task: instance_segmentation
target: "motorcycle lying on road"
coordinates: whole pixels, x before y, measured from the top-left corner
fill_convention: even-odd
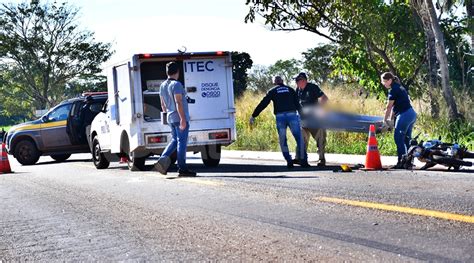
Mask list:
[[[429,140],[425,142],[423,140],[419,142],[417,141],[419,134],[410,141],[410,147],[407,152],[402,158],[401,162],[403,169],[412,169],[414,166],[414,159],[416,158],[425,164],[419,169],[425,170],[439,164],[448,167],[448,171],[452,168],[457,171],[462,166],[472,166],[473,162],[462,160],[465,159],[474,158],[474,153],[470,151],[465,147],[456,143],[446,143],[441,141],[441,138],[437,140]]]

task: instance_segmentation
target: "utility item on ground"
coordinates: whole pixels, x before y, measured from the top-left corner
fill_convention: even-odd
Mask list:
[[[112,160],[118,160],[117,156],[126,157],[131,170],[143,170],[145,166],[145,161],[148,156],[161,154],[172,137],[170,127],[162,121],[163,115],[160,100],[159,88],[162,82],[167,79],[166,66],[167,62],[176,61],[180,66],[180,76],[178,80],[184,85],[188,98],[190,118],[190,127],[187,151],[200,152],[205,166],[218,166],[221,156],[221,147],[231,144],[236,138],[235,113],[233,90],[232,67],[230,52],[211,52],[150,54],[138,54],[123,62],[111,65],[106,69],[109,99],[102,111],[93,121],[90,136],[90,143],[92,148],[94,164],[99,169],[107,168]]]
[[[456,143],[448,143],[442,142],[440,138],[436,140],[421,141],[418,143],[419,134],[410,141],[410,147],[406,154],[402,158],[401,163],[403,168],[408,169],[412,169],[414,165],[414,157],[425,164],[419,169],[425,170],[439,164],[448,167],[448,170],[452,168],[455,170],[459,170],[463,166],[472,166],[473,162],[462,160],[465,159],[469,159],[474,158],[474,152],[468,151],[467,148]]]
[[[12,173],[11,167],[8,158],[8,156],[6,148],[5,143],[3,143],[1,144],[2,150],[1,148],[0,166],[0,174],[5,173]]]
[[[381,170],[382,168],[381,160],[380,155],[378,148],[378,144],[375,135],[375,127],[374,125],[370,125],[369,131],[369,135],[367,149],[366,160],[365,165],[365,169],[370,170]]]
[[[13,126],[10,128],[5,137],[6,149],[23,165],[32,165],[36,163],[41,155],[48,155],[55,160],[59,162],[67,160],[71,154],[78,153],[86,153],[90,152],[87,134],[89,134],[90,125],[94,117],[101,109],[107,98],[107,94],[101,92],[85,93],[78,97],[64,101],[51,109],[39,119]]]

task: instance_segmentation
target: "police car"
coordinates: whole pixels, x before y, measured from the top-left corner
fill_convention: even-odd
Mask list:
[[[40,118],[36,120],[24,123],[11,127],[5,137],[6,148],[9,154],[12,154],[22,165],[34,165],[42,155],[49,155],[55,160],[59,162],[67,160],[74,153],[85,153],[90,152],[87,136],[90,125],[95,116],[99,113],[107,99],[107,92],[95,92],[93,93],[85,93],[78,97],[64,101],[50,110]]]

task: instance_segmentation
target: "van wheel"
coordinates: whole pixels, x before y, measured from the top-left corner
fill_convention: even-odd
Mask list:
[[[71,155],[72,154],[53,154],[55,155],[51,155],[51,158],[58,162],[62,162],[68,159]]]
[[[127,136],[125,135],[122,140],[123,144],[122,145],[122,154],[124,154],[127,158],[127,165],[130,171],[144,171],[145,169],[145,165],[146,157],[148,156],[136,156],[136,153],[131,153],[130,150],[129,141]]]
[[[128,158],[127,157],[128,162],[127,163],[129,170],[134,171],[144,171],[145,169],[145,165],[146,157],[134,157],[134,153],[130,154]]]
[[[96,137],[93,139],[92,154],[93,158],[93,162],[96,168],[99,169],[105,169],[109,167],[110,163],[106,158],[104,154],[104,153],[101,152],[101,150],[98,139]]]
[[[220,161],[221,157],[221,145],[207,145],[205,146],[204,146],[201,152],[202,161],[206,167],[217,167]]]
[[[29,140],[23,140],[19,142],[18,142],[15,148],[14,152],[14,156],[18,161],[20,163],[23,165],[32,165],[36,163],[39,160],[40,154],[34,142],[33,142]]]

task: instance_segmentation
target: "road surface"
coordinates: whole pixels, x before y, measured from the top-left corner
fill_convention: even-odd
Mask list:
[[[116,163],[106,170],[95,170],[88,154],[80,154],[63,163],[57,163],[48,157],[42,157],[36,166],[21,166],[9,155],[14,174],[0,174],[0,261],[146,261],[360,261],[369,262],[392,261],[431,261],[474,262],[474,174],[472,170],[462,172],[430,171],[391,171],[339,173],[333,172],[337,165],[322,169],[316,168],[287,170],[284,161],[243,158],[223,158],[218,168],[204,168],[198,155],[189,157],[190,168],[198,172],[198,178],[180,178],[166,177],[151,171],[129,172],[125,165]],[[148,169],[156,159],[147,161]],[[169,175],[177,174],[175,168]]]

